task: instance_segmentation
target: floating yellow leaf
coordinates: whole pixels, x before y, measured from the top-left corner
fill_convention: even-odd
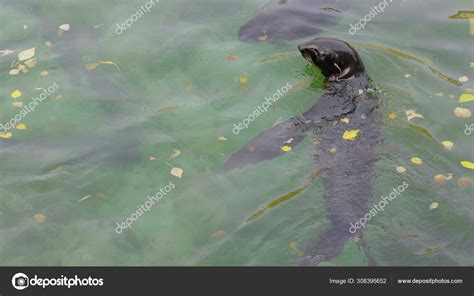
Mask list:
[[[454,109],[454,113],[456,117],[463,118],[470,118],[472,115],[471,111],[469,109],[465,108],[458,107]]]
[[[51,48],[52,46],[52,42],[51,41],[47,41],[44,43],[46,47]]]
[[[467,177],[463,177],[458,180],[458,185],[461,187],[466,187],[471,186],[474,182],[471,178]]]
[[[10,75],[15,75],[19,74],[19,70],[17,69],[11,69],[9,72]]]
[[[48,76],[49,72],[47,71],[41,71],[40,73],[40,77],[44,77],[43,78],[47,76]]]
[[[179,178],[181,178],[183,173],[183,170],[181,168],[173,167],[170,172],[170,174]]]
[[[252,152],[256,151],[256,147],[252,146],[249,146],[248,149],[251,153]]]
[[[12,138],[12,134],[11,132],[8,132],[4,133],[0,133],[0,138],[6,139],[10,139]]]
[[[358,136],[359,130],[347,130],[349,131],[345,131],[342,137],[345,140],[355,140]]]
[[[297,247],[297,243],[295,242],[291,242],[289,245],[289,249],[295,252],[295,253],[298,257],[302,257],[304,255],[303,252],[300,251]]]
[[[285,145],[285,146],[280,147],[281,150],[285,152],[288,152],[292,150],[292,147],[290,146]]]
[[[396,166],[396,171],[399,173],[405,173],[407,171],[405,167],[401,166]]]
[[[216,232],[212,233],[211,237],[212,235],[212,238],[219,238],[225,235],[225,232],[222,230],[217,230],[219,231],[214,231]]]
[[[388,119],[391,120],[395,120],[397,117],[396,113],[392,112],[390,112],[387,116]]]
[[[49,172],[51,173],[57,173],[62,171],[62,167],[60,166],[59,166],[54,169]]]
[[[423,115],[416,113],[415,110],[407,110],[406,113],[407,120],[410,121],[411,119],[418,118],[424,118]]]
[[[459,103],[464,103],[469,102],[474,100],[474,94],[463,94],[460,96]]]
[[[44,214],[38,213],[40,214],[36,214],[34,217],[34,220],[38,223],[44,223],[46,220],[46,216]]]
[[[336,147],[332,147],[329,151],[330,153],[335,154],[337,152],[337,148]]]
[[[55,99],[59,100],[63,98],[63,95],[59,94],[55,96],[54,99]]]
[[[258,39],[260,42],[264,42],[267,41],[268,37],[268,35],[261,35],[263,36],[259,36]]]
[[[450,150],[452,150],[454,143],[450,141],[446,140],[444,141],[442,141],[442,145],[443,145],[445,149]]]
[[[180,150],[176,149],[172,149],[174,150],[171,152],[171,154],[168,159],[176,158],[177,157],[181,154]]]
[[[23,106],[23,102],[19,101],[15,102],[12,103],[12,107],[18,108],[22,108]]]
[[[463,82],[468,82],[469,80],[470,79],[466,76],[462,76],[458,78],[458,81]]]
[[[26,130],[27,128],[26,124],[22,123],[18,124],[16,127],[16,129],[21,130]]]
[[[340,119],[340,121],[345,123],[349,123],[349,121],[350,121],[348,117],[347,117]]]
[[[12,98],[15,99],[21,96],[23,94],[18,90],[16,90],[12,92],[11,95]]]
[[[64,31],[69,31],[70,29],[70,24],[63,24],[59,26],[59,30],[60,29]]]
[[[28,49],[20,52],[18,55],[18,60],[20,61],[24,61],[29,59],[35,56],[35,47]]]
[[[440,203],[434,202],[430,204],[429,209],[432,210],[438,208],[439,204]]]
[[[245,75],[241,75],[240,74],[239,79],[240,84],[247,84],[249,80],[249,77]]]
[[[469,169],[473,169],[474,171],[474,163],[469,161],[461,161],[460,164],[464,167]]]
[[[420,165],[422,164],[422,159],[418,157],[412,157],[410,160],[411,162],[415,164]]]
[[[216,139],[220,142],[224,142],[227,141],[227,138],[226,138],[222,136],[221,136]]]
[[[36,58],[32,58],[28,60],[27,60],[24,62],[26,66],[29,66],[27,67],[32,68],[36,66],[37,62]]]
[[[156,157],[150,156],[149,159],[150,160],[152,161],[158,159]]]
[[[120,71],[120,69],[117,64],[111,61],[99,61],[99,64],[105,64],[114,65],[116,67],[117,71]]]

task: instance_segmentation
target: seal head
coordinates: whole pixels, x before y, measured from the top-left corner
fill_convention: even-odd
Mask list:
[[[347,43],[338,39],[322,37],[318,37],[308,42],[300,44],[298,48],[302,55],[312,64],[318,67],[326,78],[331,81],[336,81],[350,79],[365,74],[365,69],[362,61],[356,50]]]

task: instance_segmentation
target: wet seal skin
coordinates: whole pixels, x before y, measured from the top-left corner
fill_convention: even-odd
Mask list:
[[[361,246],[367,258],[369,265],[376,265],[363,238],[363,230],[359,229],[354,234],[348,231],[351,222],[356,221],[368,213],[372,198],[372,188],[374,177],[373,167],[377,159],[376,148],[381,141],[380,129],[381,117],[378,107],[379,101],[373,94],[371,84],[359,54],[347,43],[337,39],[320,37],[299,45],[299,51],[308,62],[320,68],[325,78],[325,87],[321,97],[309,110],[262,133],[245,145],[236,154],[232,155],[224,166],[224,170],[231,170],[277,157],[286,153],[280,147],[285,146],[295,147],[310,133],[316,136],[318,141],[314,148],[316,166],[322,173],[324,188],[324,198],[330,224],[326,230],[308,244],[298,264],[311,266],[318,265],[323,260],[328,261],[338,256],[351,237]],[[344,132],[357,129],[357,137],[350,139],[343,139]],[[251,151],[248,147],[254,147]]]
[[[241,27],[239,31],[239,40],[246,42],[262,42],[277,43],[299,39],[320,34],[326,27],[335,26],[342,17],[342,12],[350,7],[350,1],[345,0],[272,0],[259,8],[254,17]]]

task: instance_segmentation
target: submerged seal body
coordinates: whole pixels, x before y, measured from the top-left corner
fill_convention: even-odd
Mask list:
[[[256,13],[254,17],[241,27],[239,31],[239,40],[246,42],[253,42],[266,41],[272,43],[288,41],[299,39],[319,34],[327,27],[336,25],[341,18],[341,13],[349,7],[349,1],[343,0],[290,0],[286,1],[278,0],[271,0],[260,8]]]
[[[308,61],[321,69],[322,74],[326,77],[325,88],[321,97],[310,109],[299,116],[290,119],[262,133],[252,140],[238,152],[230,157],[224,168],[228,170],[241,167],[248,164],[253,164],[265,159],[271,159],[285,153],[279,148],[285,145],[293,147],[303,140],[307,134],[312,133],[320,143],[315,145],[315,160],[317,168],[323,173],[324,195],[330,226],[307,246],[303,257],[300,261],[300,265],[317,265],[323,260],[327,261],[339,255],[349,239],[357,237],[368,259],[369,266],[375,264],[362,238],[362,228],[351,233],[350,226],[368,213],[372,197],[372,186],[374,179],[373,167],[376,161],[376,146],[381,141],[380,132],[381,117],[378,110],[378,99],[367,94],[371,85],[360,56],[350,45],[343,41],[330,38],[317,38],[309,42],[299,45],[299,50]],[[345,132],[350,132],[353,137],[345,137]],[[251,146],[256,147],[252,151],[247,148]],[[293,139],[289,145],[287,141]]]

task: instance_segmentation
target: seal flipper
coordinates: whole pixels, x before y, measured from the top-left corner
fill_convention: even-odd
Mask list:
[[[228,171],[233,169],[242,167],[249,164],[255,164],[261,161],[272,159],[285,153],[281,148],[283,146],[288,146],[293,148],[305,138],[309,129],[310,121],[303,116],[300,116],[291,118],[260,134],[245,145],[235,154],[230,157],[224,166],[224,171]]]

